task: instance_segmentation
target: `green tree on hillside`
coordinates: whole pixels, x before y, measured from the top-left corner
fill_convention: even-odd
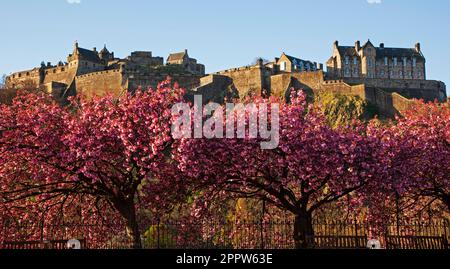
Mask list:
[[[321,105],[322,109],[325,114],[330,125],[334,127],[345,125],[349,123],[355,119],[364,120],[368,120],[373,118],[377,113],[376,108],[360,97],[355,95],[347,94],[343,94],[323,91],[316,94],[315,99],[315,103]]]

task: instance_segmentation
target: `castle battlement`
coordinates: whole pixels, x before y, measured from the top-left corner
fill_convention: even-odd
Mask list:
[[[30,81],[36,85],[45,85],[50,91],[74,94],[79,93],[89,96],[108,94],[120,95],[127,91],[133,91],[139,88],[154,88],[169,76],[182,87],[206,96],[205,100],[213,100],[217,101],[226,96],[232,97],[259,94],[264,90],[280,97],[287,97],[291,88],[301,89],[311,93],[318,91],[329,91],[356,95],[376,105],[383,114],[392,115],[401,107],[407,106],[409,98],[423,99],[427,101],[446,101],[446,86],[442,81],[426,80],[425,58],[418,43],[414,48],[388,48],[381,44],[376,48],[369,40],[364,46],[357,41],[354,46],[341,46],[335,41],[333,48],[333,55],[327,63],[328,70],[324,72],[322,64],[291,56],[284,53],[273,61],[265,63],[262,59],[258,59],[256,64],[227,69],[205,76],[205,67],[189,56],[187,51],[170,54],[165,65],[163,57],[156,57],[149,51],[135,51],[125,58],[117,58],[105,46],[101,51],[84,49],[75,44],[72,52],[67,58],[68,63],[60,63],[56,65],[42,63],[40,67],[11,74],[6,81],[8,87],[17,87]]]
[[[85,78],[89,77],[100,76],[105,74],[114,73],[119,73],[122,71],[119,69],[111,69],[109,70],[99,71],[86,74],[77,76],[77,78]]]
[[[13,73],[5,79],[8,87],[18,88],[31,83],[37,86],[46,86],[50,92],[55,91],[74,94],[81,92],[90,96],[95,95],[95,92],[102,92],[107,89],[119,92],[125,90],[134,90],[139,87],[145,88],[154,87],[162,80],[169,76],[183,87],[194,87],[198,86],[200,77],[204,76],[205,69],[204,65],[197,63],[197,60],[189,57],[187,51],[170,55],[165,66],[163,57],[154,57],[150,51],[139,51],[131,52],[130,56],[122,59],[114,57],[114,52],[110,52],[106,47],[99,51],[95,47],[91,50],[82,48],[75,42],[72,53],[67,56],[67,63],[60,62],[56,65],[42,62],[40,67]],[[163,69],[170,65],[170,69],[178,71],[171,73]],[[56,84],[58,89],[52,89]],[[65,84],[67,89],[61,89]]]

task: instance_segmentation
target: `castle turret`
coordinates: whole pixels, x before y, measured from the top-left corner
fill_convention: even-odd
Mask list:
[[[73,55],[79,54],[78,53],[78,51],[79,45],[77,41],[75,41],[74,46]]]
[[[110,60],[114,59],[113,58],[113,54],[109,52],[109,51],[106,46],[106,44],[105,44],[103,49],[98,53],[99,58],[106,63]]]

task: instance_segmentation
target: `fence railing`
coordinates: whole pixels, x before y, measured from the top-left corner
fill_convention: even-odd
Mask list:
[[[227,222],[205,221],[194,223],[190,223],[174,221],[167,221],[153,223],[142,230],[141,242],[144,248],[151,249],[292,249],[296,247],[293,237],[294,223],[290,221],[248,222]],[[366,248],[368,240],[374,238],[379,240],[383,248],[392,249],[448,249],[450,232],[448,221],[443,221],[428,223],[402,223],[388,224],[378,228],[377,233],[373,233],[373,226],[366,223],[341,221],[317,222],[313,223],[314,235],[309,239],[315,248],[324,249],[351,249]],[[127,235],[125,227],[117,224],[112,225],[64,224],[53,225],[15,224],[4,225],[0,238],[0,248],[15,249],[32,249],[45,248],[62,249],[66,248],[64,243],[70,239],[79,239],[82,248],[91,249],[124,249],[131,248],[131,241]]]

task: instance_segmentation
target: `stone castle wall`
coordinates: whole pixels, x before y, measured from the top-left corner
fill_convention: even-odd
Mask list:
[[[68,85],[72,82],[75,77],[77,72],[76,68],[70,68],[66,66],[64,67],[57,67],[50,69],[45,70],[44,84],[48,83],[55,82],[63,83]]]
[[[155,89],[159,83],[171,76],[173,83],[178,83],[182,88],[191,89],[199,86],[201,76],[190,74],[174,74],[172,75],[160,73],[123,72],[119,69],[115,69],[113,70],[108,70],[90,73],[76,77],[76,86],[77,92],[86,96],[91,97],[95,95],[100,95],[111,94],[115,96],[118,96],[122,94],[126,91],[134,91],[140,88],[145,90],[149,88]]]
[[[224,103],[226,96],[230,101],[238,95],[237,91],[233,92],[232,81],[229,77],[221,75],[213,74],[201,78],[200,82],[200,86],[191,90],[187,92],[187,100],[194,102],[194,95],[201,95],[203,100],[204,104],[211,102]]]
[[[91,73],[79,76],[76,77],[76,85],[77,93],[81,94],[91,99],[94,96],[101,96],[111,94],[115,96],[119,96],[124,94],[126,85],[124,85],[123,77],[119,70],[110,70],[104,71]]]
[[[215,74],[222,75],[228,77],[232,80],[234,85],[239,93],[239,96],[242,97],[246,96],[250,94],[261,94],[261,90],[267,89],[263,75],[263,67],[258,65],[254,66],[251,66],[239,68],[231,69],[222,71]]]
[[[336,93],[357,95],[377,107],[380,114],[390,117],[410,106],[412,101],[407,98],[422,98],[428,101],[432,101],[436,99],[442,101],[446,99],[445,84],[439,81],[421,80],[394,80],[357,78],[351,79],[347,78],[336,80],[330,80],[326,78],[326,74],[322,71],[301,72],[285,73],[273,75],[267,75],[262,67],[256,64],[256,66],[239,68],[218,72],[223,77],[230,79],[230,84],[236,88],[240,97],[246,96],[251,91],[260,94],[262,89],[268,89],[272,95],[288,99],[288,95],[291,88],[304,90],[307,94],[313,94],[318,91],[327,91]],[[202,89],[209,89],[208,94],[212,91],[212,87],[220,87],[219,83],[210,79],[219,79],[211,77],[204,80]],[[218,94],[223,94],[223,90],[217,89]]]
[[[30,70],[19,72],[14,73],[7,77],[6,85],[13,88],[18,86],[24,83],[26,83],[30,82],[38,86],[41,82],[41,78],[40,71],[39,69],[32,69],[34,70]]]
[[[433,101],[436,99],[442,101],[446,99],[446,87],[444,83],[440,81],[428,80],[416,80],[376,79],[368,79],[348,78],[343,79],[350,84],[364,84],[368,87],[379,88],[389,92],[397,92],[405,97],[410,98],[423,99],[427,101]]]
[[[171,77],[173,83],[178,83],[180,87],[187,89],[197,88],[200,84],[200,80],[202,76],[198,75],[188,74],[172,74],[172,75],[160,73],[138,74],[140,73],[131,73],[125,75],[128,80],[127,90],[133,91],[139,88],[146,89],[151,88],[155,89],[159,83],[167,79],[167,77]]]

